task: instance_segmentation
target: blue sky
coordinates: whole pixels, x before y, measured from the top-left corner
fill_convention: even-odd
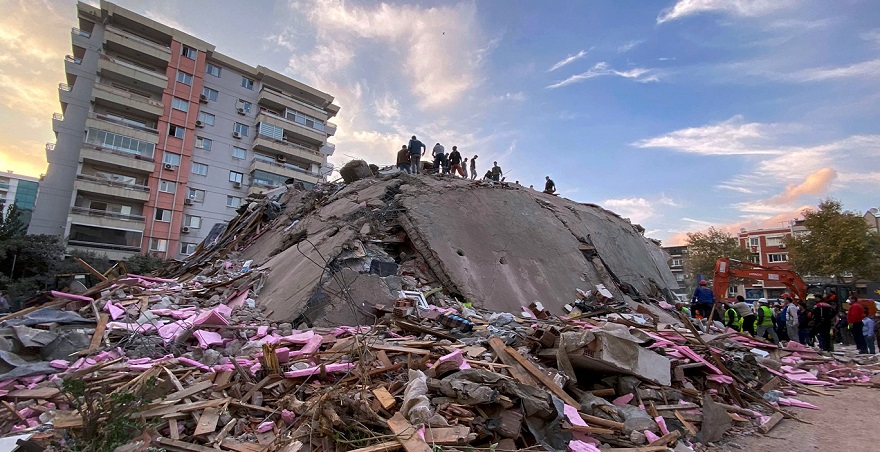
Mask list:
[[[362,2],[331,0],[264,1],[117,1],[121,5],[214,43],[219,51],[254,65],[271,67],[335,95],[341,108],[333,164],[359,157],[378,164],[393,163],[394,152],[414,133],[428,144],[457,145],[467,157],[477,154],[481,173],[497,159],[510,180],[542,187],[545,174],[553,177],[563,196],[582,202],[597,203],[645,226],[649,236],[680,244],[683,233],[713,226],[726,228],[779,226],[828,195],[842,200],[847,209],[861,211],[880,205],[876,194],[880,185],[880,3],[870,0],[625,0],[550,2],[516,1]],[[56,84],[63,79],[62,56],[70,51],[69,27],[76,25],[74,1],[1,1],[8,14],[0,22],[0,114],[8,132],[0,151],[0,163],[25,174],[38,174],[46,168],[42,144],[52,140],[50,113],[58,110]]]

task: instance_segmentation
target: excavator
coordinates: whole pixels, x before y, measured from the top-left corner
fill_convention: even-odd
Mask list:
[[[798,274],[793,271],[764,266],[725,257],[716,260],[713,283],[713,293],[716,301],[719,302],[727,297],[727,293],[730,281],[733,277],[760,281],[781,283],[799,300],[806,300],[809,293],[813,294],[820,299],[826,291],[832,291],[836,293],[840,301],[846,301],[851,289],[849,286],[832,284],[808,286]],[[873,317],[878,310],[873,300],[859,297],[858,302],[864,306],[868,315]],[[843,311],[843,303],[838,303],[838,309]],[[731,263],[737,264],[737,268],[731,267]]]

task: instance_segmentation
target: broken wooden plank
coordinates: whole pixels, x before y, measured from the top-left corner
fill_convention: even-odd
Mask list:
[[[178,421],[175,419],[169,419],[168,424],[169,429],[169,433],[171,437],[171,439],[178,440],[180,439]]]
[[[783,413],[776,412],[766,421],[762,423],[759,427],[759,432],[766,434],[775,427],[775,425],[779,423],[784,417]]]
[[[674,413],[675,416],[688,432],[689,436],[695,436],[698,432],[695,426],[688,421],[680,412],[676,411]]]
[[[186,442],[163,437],[158,437],[155,441],[162,445],[172,447],[181,450],[185,451],[198,452],[217,452],[217,449],[207,447],[196,444]]]
[[[674,430],[649,443],[649,446],[665,446],[669,444],[677,441],[681,436],[680,432],[678,430]]]
[[[50,399],[59,395],[60,393],[60,389],[53,387],[49,387],[45,387],[30,389],[24,389],[14,390],[2,396],[2,398],[6,398],[18,400],[25,399]]]
[[[536,380],[540,382],[555,395],[571,406],[580,406],[580,403],[578,402],[561,388],[548,376],[535,365],[511,347],[505,345],[504,351],[517,363]],[[497,337],[493,337],[489,341],[494,350],[497,347],[493,344],[493,340],[501,341]]]
[[[413,425],[404,417],[402,413],[398,411],[392,418],[388,420],[388,425],[391,430],[396,436],[407,452],[433,452],[433,449],[421,438]]]
[[[211,407],[204,410],[197,424],[193,435],[196,436],[215,432],[216,430],[220,415],[220,409],[216,407]]]
[[[162,402],[170,402],[175,401],[189,397],[203,391],[211,388],[214,384],[210,381],[203,381],[184,389],[175,392],[170,394],[163,399]]]
[[[138,414],[144,417],[155,417],[169,415],[169,414],[186,413],[202,409],[207,408],[220,406],[231,402],[232,398],[220,398],[216,399],[177,405],[173,405],[155,408],[143,411]]]
[[[780,377],[775,376],[761,387],[761,394],[766,393],[777,388],[782,381]]]
[[[511,366],[506,370],[516,379],[522,383],[528,385],[533,386],[537,385],[537,381],[529,374],[521,369],[517,362],[506,352],[506,346],[500,338],[496,337],[493,337],[489,339],[488,343],[500,361],[506,365]]]
[[[699,405],[692,403],[684,403],[680,404],[658,405],[654,405],[654,409],[658,411],[673,410],[683,410],[698,409]]]
[[[568,431],[584,433],[590,435],[596,434],[605,435],[613,435],[618,431],[611,429],[598,427],[582,426],[576,425],[572,425],[562,428]]]
[[[390,394],[386,388],[382,387],[377,388],[372,390],[373,394],[374,394],[384,410],[390,410],[397,402],[393,395]]]
[[[455,426],[449,427],[435,428],[429,427],[424,430],[425,442],[434,445],[463,445],[468,443],[471,431],[469,427],[465,426]]]
[[[403,447],[399,441],[388,441],[365,447],[356,449],[349,451],[350,452],[388,452],[395,451]]]

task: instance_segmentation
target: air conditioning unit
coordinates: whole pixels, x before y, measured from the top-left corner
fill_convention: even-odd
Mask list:
[[[276,157],[276,161],[280,163],[282,163],[286,162],[286,156],[284,155],[277,155]]]
[[[207,103],[208,102],[208,98],[205,94],[201,94],[199,97],[199,101],[203,103]]]
[[[184,200],[184,204],[187,205],[193,205],[194,202],[193,199],[189,198],[185,198]]]
[[[233,185],[234,188],[241,188],[242,184],[239,182],[234,182]]]
[[[173,171],[175,168],[175,166],[169,163],[165,163],[167,164],[164,164],[164,169],[168,171]]]
[[[181,233],[188,233],[190,232],[190,228],[187,226],[183,226],[181,229]]]
[[[244,115],[246,113],[243,107],[238,107],[237,110],[239,114]]]
[[[198,127],[203,127],[204,125],[202,121],[198,120],[195,122],[195,126]]]
[[[781,243],[778,247],[782,249],[784,249],[788,246],[784,243]]]
[[[237,132],[233,132],[232,136],[235,138],[241,138],[241,134],[240,133],[236,131]]]

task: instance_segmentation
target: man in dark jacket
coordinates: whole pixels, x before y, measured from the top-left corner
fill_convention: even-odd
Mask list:
[[[424,156],[427,147],[413,135],[408,145],[411,164],[411,171],[415,174],[421,174],[421,157]]]
[[[712,310],[712,308],[715,302],[714,294],[711,289],[709,289],[705,280],[701,280],[692,297],[692,306],[694,310],[694,315],[704,318],[708,318]]]
[[[401,150],[397,153],[397,168],[402,171],[406,171],[406,172],[411,174],[411,162],[408,149],[406,145],[403,145]]]
[[[833,344],[831,340],[830,332],[834,324],[834,320],[836,313],[835,308],[828,303],[826,297],[821,300],[814,306],[813,313],[813,327],[811,333],[818,337],[820,349],[830,352],[833,351]]]

